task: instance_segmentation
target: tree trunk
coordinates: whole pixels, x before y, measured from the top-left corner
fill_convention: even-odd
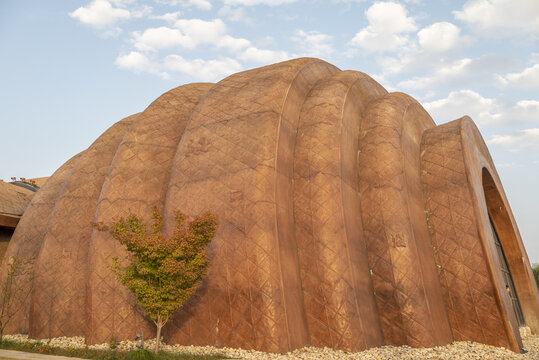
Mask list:
[[[156,323],[157,331],[156,338],[155,351],[156,355],[159,351],[159,347],[161,334],[161,330],[163,326],[162,322],[159,316],[158,317],[158,322]]]

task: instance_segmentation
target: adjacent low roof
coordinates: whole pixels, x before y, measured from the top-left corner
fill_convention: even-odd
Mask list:
[[[13,184],[0,181],[0,215],[7,215],[20,217],[21,216],[31,200],[35,192],[19,186],[13,185]]]

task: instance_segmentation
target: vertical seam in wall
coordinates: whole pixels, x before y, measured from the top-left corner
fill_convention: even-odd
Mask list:
[[[165,235],[170,236],[171,234],[167,234],[166,221],[166,216],[167,202],[171,186],[172,175],[173,175],[175,169],[176,159],[178,158],[178,154],[179,148],[185,133],[187,130],[197,109],[200,107],[203,102],[209,95],[216,85],[214,83],[213,86],[208,89],[199,99],[197,103],[193,108],[186,123],[183,131],[176,145],[174,155],[172,158],[170,169],[168,175],[168,181],[166,181],[166,190],[164,196],[161,200],[162,204],[163,226],[162,230],[164,230]],[[231,319],[232,317],[230,305],[230,295],[228,283],[229,275],[228,263],[226,263],[227,291],[227,297],[228,309]],[[187,95],[182,92],[182,96],[183,98],[181,104],[183,104],[186,100],[190,102],[191,94]],[[174,315],[172,315],[169,320],[173,319]],[[164,93],[166,94],[171,93],[170,92]],[[172,220],[174,223],[176,222]],[[217,337],[215,340],[217,341]]]
[[[30,333],[32,323],[34,308],[34,301],[33,301],[35,289],[33,283],[35,280],[35,274],[36,266],[40,266],[41,254],[43,249],[45,245],[45,242],[50,225],[55,213],[56,209],[61,197],[64,192],[67,185],[73,174],[79,167],[80,163],[87,153],[86,152],[81,156],[79,157],[74,165],[71,169],[62,186],[56,198],[54,205],[51,210],[48,217],[46,226],[42,236],[41,246],[39,248],[32,270],[33,275],[31,293],[27,301],[30,301],[30,307],[28,317],[28,330]],[[50,323],[48,322],[48,332],[50,336]],[[52,307],[52,301],[49,306]]]
[[[279,152],[281,133],[281,126],[283,119],[283,112],[286,106],[291,88],[296,82],[303,72],[308,70],[308,68],[317,64],[323,65],[323,62],[318,60],[308,62],[299,69],[292,80],[289,84],[286,91],[279,115],[279,121],[277,129],[277,135],[275,151],[274,172],[274,199],[275,219],[274,223],[277,248],[277,255],[279,271],[280,286],[286,325],[287,329],[287,334],[288,346],[290,349],[292,345],[290,333],[290,325],[288,317],[288,311],[286,301],[286,295],[284,290],[283,271],[281,260],[279,231],[278,216],[278,206],[281,205],[277,203],[278,179],[278,168]],[[294,256],[298,259],[297,264],[298,279],[300,288],[301,301],[304,303],[301,278],[300,272],[297,245],[296,241],[296,250]],[[309,332],[304,305],[302,308],[303,327],[307,335],[307,341],[309,341]],[[287,200],[292,202],[291,215],[293,221],[293,195],[293,182],[291,185],[291,198]],[[314,86],[314,83],[306,92],[301,105],[302,106],[306,97]],[[292,180],[293,178],[293,172],[294,161],[292,158]],[[296,134],[299,121],[298,117],[296,124]],[[295,241],[295,229],[292,235]],[[328,71],[330,67],[325,65]],[[301,108],[298,116],[300,116]]]
[[[339,151],[340,175],[341,209],[345,235],[345,243],[347,255],[348,266],[352,283],[352,287],[354,291],[354,303],[362,332],[364,345],[368,346],[366,335],[365,328],[361,314],[358,299],[356,295],[358,291],[356,279],[352,265],[349,243],[351,241],[349,238],[348,230],[344,206],[345,201],[344,197],[342,175],[343,177],[343,144],[342,139],[344,131],[344,112],[348,100],[348,96],[356,83],[360,82],[364,78],[360,77],[350,84],[343,99],[339,126],[340,126],[340,138],[341,138]],[[354,162],[354,167],[356,171],[358,175],[358,166],[357,162]],[[357,126],[358,130],[357,135],[359,135],[360,124],[358,122]],[[357,152],[359,144],[356,143],[355,151]],[[358,199],[358,205],[360,208],[359,199]],[[360,122],[361,120],[361,114],[360,116]]]
[[[405,191],[405,196],[409,231],[413,239],[413,243],[415,254],[419,262],[423,264],[416,242],[417,241],[415,232],[412,223],[410,205],[410,201],[408,181],[405,171],[406,165],[406,160],[403,146],[404,128],[404,119],[409,108],[415,104],[411,101],[406,107],[400,119],[401,125],[401,138],[400,142],[401,148],[401,154],[403,170],[403,179]],[[423,274],[422,266],[418,266],[418,270],[421,277],[421,285],[425,302],[429,316],[429,325],[433,342],[437,343],[437,339],[434,335],[436,329],[433,328],[432,317],[432,310],[431,303],[432,299],[428,296],[425,284],[425,278]],[[421,153],[421,148],[419,148],[419,156]],[[421,172],[421,162],[419,162],[420,170]]]
[[[101,186],[101,191],[98,198],[94,215],[94,222],[98,222],[98,216],[101,205],[102,198],[105,190],[105,187],[108,181],[117,157],[118,155],[118,150],[122,145],[126,139],[126,137],[138,120],[141,113],[136,114],[136,118],[130,123],[117,147],[114,155],[110,163],[108,171],[104,178],[103,184]],[[88,260],[88,264],[86,280],[87,288],[86,299],[91,301],[91,293],[89,284],[92,273],[90,267],[92,264],[89,257]],[[93,310],[90,306],[86,306],[87,312],[88,327],[87,330],[88,333],[95,333],[95,329],[92,329],[92,318],[91,320]],[[93,255],[91,250],[92,248],[94,234],[98,231],[94,228],[90,234],[88,256]],[[112,303],[115,304],[116,300],[116,293],[118,290],[114,288],[112,292]],[[113,311],[112,319],[112,323],[114,327],[115,314]],[[116,249],[117,245],[115,241],[113,248]]]
[[[449,327],[450,334],[453,341],[455,341],[455,337],[453,332],[453,328],[450,319],[446,304],[445,303],[445,298],[443,292],[443,286],[442,282],[438,268],[436,254],[433,247],[434,245],[432,239],[431,233],[429,230],[428,216],[425,214],[424,222],[427,229],[427,236],[428,244],[432,252],[435,267],[436,277],[438,279],[439,287],[441,294],[442,304],[444,308],[445,318]],[[429,129],[422,130],[421,137],[419,148],[419,167],[420,175],[419,173],[421,192],[421,197],[423,208],[426,212],[428,211],[427,206],[427,200],[425,197],[425,185],[426,185],[423,181],[423,156],[424,142],[425,138],[428,134],[429,130],[438,128],[435,124],[435,126]],[[447,300],[451,301],[450,299]]]
[[[293,79],[288,85],[280,111],[279,116],[277,131],[276,145],[274,153],[275,154],[273,183],[274,185],[274,208],[275,218],[274,225],[277,249],[277,259],[279,270],[279,274],[281,293],[287,332],[288,349],[290,349],[291,343],[289,324],[286,302],[285,297],[283,277],[282,270],[283,272],[280,255],[280,245],[278,227],[277,183],[278,175],[277,171],[278,167],[278,156],[279,144],[281,136],[281,126],[283,119],[283,111],[288,99],[289,91],[301,72],[309,63],[296,72],[296,73]]]

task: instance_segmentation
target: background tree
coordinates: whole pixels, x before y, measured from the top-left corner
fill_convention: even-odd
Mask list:
[[[532,268],[536,283],[539,289],[539,264],[533,264]]]
[[[135,296],[138,302],[157,327],[155,352],[159,352],[159,345],[162,327],[166,324],[172,314],[185,303],[201,283],[206,273],[209,263],[205,249],[215,234],[217,223],[217,218],[208,212],[186,223],[186,216],[180,212],[175,212],[175,231],[171,237],[165,237],[162,232],[163,223],[161,215],[155,206],[153,212],[153,222],[150,230],[142,219],[133,214],[116,222],[109,226],[98,225],[98,229],[108,231],[114,238],[127,247],[129,254],[127,261],[127,266],[122,266],[122,262],[117,257],[113,258],[112,269],[122,284],[128,288]]]

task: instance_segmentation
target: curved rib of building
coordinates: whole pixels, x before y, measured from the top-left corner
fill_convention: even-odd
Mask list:
[[[175,209],[193,216],[209,209],[220,218],[217,234],[209,247],[212,265],[202,287],[163,330],[168,343],[225,346],[279,352],[309,346],[357,350],[384,345],[436,346],[456,340],[471,340],[518,350],[522,347],[518,327],[525,324],[537,333],[539,329],[539,296],[523,244],[491,157],[475,125],[467,116],[438,127],[419,103],[404,93],[390,93],[368,76],[358,71],[343,71],[319,59],[302,58],[231,75],[216,84],[198,83],[181,86],[164,94],[141,113],[129,117],[112,126],[87,149],[63,165],[35,195],[14,234],[2,266],[3,273],[11,256],[22,259],[26,276],[19,277],[19,287],[33,282],[17,316],[6,332],[28,332],[30,337],[85,336],[89,343],[107,342],[112,336],[127,340],[138,332],[153,333],[153,326],[110,270],[111,257],[127,253],[109,234],[93,230],[91,222],[108,222],[131,211],[150,219],[154,204],[164,212],[166,231],[171,232]]]

